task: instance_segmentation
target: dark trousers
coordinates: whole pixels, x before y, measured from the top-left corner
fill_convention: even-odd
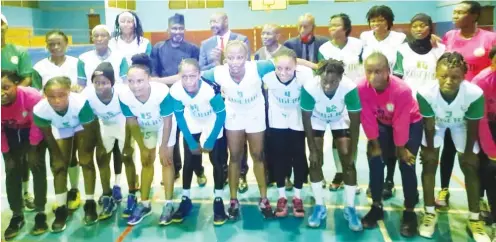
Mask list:
[[[24,202],[22,192],[23,172],[28,165],[28,151],[30,147],[29,136],[29,129],[12,129],[5,127],[3,127],[10,149],[8,153],[3,156],[5,164],[7,200],[14,215],[23,215]],[[33,185],[35,200],[36,211],[44,211],[47,200],[47,180],[46,163],[45,159],[47,147],[45,142],[43,141],[36,147],[37,151],[35,157],[29,157],[29,159],[35,159],[36,163],[36,166],[30,169],[33,176]]]
[[[382,202],[382,195],[384,180],[384,171],[385,161],[396,157],[396,149],[393,138],[393,127],[379,123],[379,141],[382,153],[381,159],[369,159],[369,166],[370,170],[369,175],[372,197],[374,202]],[[412,208],[418,203],[418,198],[417,179],[415,169],[415,165],[409,165],[404,161],[399,160],[399,166],[402,178],[402,182],[405,200],[404,205],[407,208]],[[405,146],[413,155],[417,155],[422,140],[423,130],[423,126],[421,121],[410,124],[409,131],[409,139]]]
[[[451,132],[449,129],[447,129],[445,135],[444,141],[444,145],[442,151],[440,161],[440,170],[441,188],[449,188],[449,186],[455,161],[455,156],[457,153],[452,137]]]
[[[173,161],[175,170],[175,174],[179,174],[182,168],[182,164],[180,150],[180,131],[179,127],[177,127],[176,138],[176,142],[174,146],[173,153]],[[194,172],[197,176],[201,176],[204,172],[204,168],[200,162],[198,166],[193,167]],[[186,149],[186,145],[184,145],[184,149]]]
[[[209,154],[209,158],[211,163],[213,167],[213,174],[215,186],[215,190],[222,190],[224,186],[224,182],[226,178],[224,176],[224,167],[227,163],[228,158],[227,145],[227,141],[224,135],[222,138],[216,140],[216,142],[212,150]],[[184,154],[183,184],[183,189],[190,189],[191,185],[192,177],[195,167],[200,167],[202,164],[202,155],[200,154],[198,155],[192,154],[187,142],[183,138]],[[193,134],[194,139],[198,142],[202,133],[197,134]]]
[[[289,129],[277,129],[271,128],[267,131],[270,133],[267,147],[270,151],[272,156],[269,160],[269,167],[271,167],[275,175],[278,189],[285,186],[285,180],[289,172],[294,168],[294,188],[301,189],[308,175],[308,167],[305,148],[305,135],[304,131],[297,131]]]
[[[483,197],[485,192],[486,192],[492,215],[493,218],[496,218],[496,161],[491,161],[484,151],[481,148],[481,152],[479,153],[480,163],[479,175],[481,187],[481,197]],[[489,122],[491,132],[494,142],[496,142],[496,122]]]

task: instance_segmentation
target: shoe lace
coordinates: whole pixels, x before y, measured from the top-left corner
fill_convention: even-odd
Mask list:
[[[132,208],[135,203],[135,196],[133,196],[129,195],[127,201],[127,206],[128,208]]]
[[[144,210],[144,205],[140,203],[133,211],[133,216],[140,216],[142,212],[143,208]]]
[[[435,215],[433,214],[425,214],[425,216],[423,220],[423,225],[425,226],[429,226],[434,220],[435,219]]]
[[[303,208],[303,203],[301,199],[294,199],[293,201],[293,205],[296,210],[302,210]]]
[[[438,200],[444,201],[449,193],[450,192],[446,189],[444,189],[439,192]]]
[[[278,200],[277,203],[277,208],[284,208],[287,202],[284,198],[282,198]]]
[[[233,209],[237,209],[238,208],[238,204],[239,204],[237,200],[231,200],[230,203],[230,208]]]
[[[77,195],[77,191],[72,189],[67,193],[67,199],[71,201],[72,200],[76,199]]]
[[[482,221],[474,221],[476,222],[471,222],[471,226],[473,233],[479,234],[483,234],[485,233],[484,222]]]
[[[271,206],[268,200],[269,199],[264,198],[266,199],[262,199],[259,204],[259,207],[263,209],[271,209]]]

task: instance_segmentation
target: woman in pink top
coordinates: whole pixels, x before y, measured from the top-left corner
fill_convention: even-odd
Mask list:
[[[23,79],[13,71],[2,71],[1,76],[1,120],[2,124],[1,129],[1,149],[6,168],[6,189],[8,201],[13,214],[8,227],[5,232],[5,239],[10,239],[14,238],[25,224],[23,212],[22,175],[23,167],[28,165],[33,175],[35,200],[34,199],[35,209],[38,213],[35,217],[35,224],[30,234],[39,235],[44,233],[49,229],[46,220],[46,216],[44,212],[47,199],[47,185],[45,159],[46,145],[43,141],[43,136],[40,130],[34,125],[32,112],[35,105],[42,97],[37,90],[30,87],[17,86]]]
[[[481,14],[481,6],[479,2],[473,1],[462,1],[457,5],[453,11],[453,21],[456,28],[446,33],[443,38],[443,42],[446,46],[446,51],[451,52],[455,51],[459,53],[463,56],[468,68],[467,72],[465,76],[465,80],[471,81],[477,74],[491,64],[488,55],[491,49],[496,43],[496,33],[488,31],[478,28],[478,20]],[[446,207],[449,203],[449,190],[448,190],[453,169],[456,150],[452,141],[451,132],[446,132],[444,145],[441,157],[441,189],[436,200],[436,205],[440,207]]]
[[[366,77],[358,85],[358,90],[362,106],[361,120],[364,131],[369,141],[367,147],[367,153],[370,171],[369,175],[371,192],[373,201],[372,208],[362,220],[364,229],[376,227],[377,221],[383,219],[382,195],[384,182],[384,160],[399,158],[405,199],[404,205],[405,209],[400,230],[401,234],[408,237],[414,236],[417,232],[417,220],[414,208],[418,201],[417,180],[415,170],[416,156],[422,140],[422,123],[418,108],[410,89],[402,80],[392,75],[386,58],[383,54],[375,52],[367,58],[364,65]]]
[[[496,184],[496,46],[494,46],[490,52],[489,56],[492,61],[491,66],[482,71],[473,79],[473,83],[479,86],[483,91],[484,99],[486,100],[485,107],[484,116],[480,122],[479,127],[479,141],[482,148],[479,154],[480,161],[481,195],[482,197],[485,189],[491,209],[491,214],[487,214],[488,217],[492,215],[493,221],[493,232],[496,232],[496,222],[493,218],[496,218],[496,186],[489,184]]]

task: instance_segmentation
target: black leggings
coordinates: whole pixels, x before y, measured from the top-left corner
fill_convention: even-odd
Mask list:
[[[271,151],[271,157],[270,161],[273,165],[273,171],[274,171],[278,188],[281,188],[285,186],[285,180],[290,170],[294,168],[294,188],[301,189],[305,181],[308,174],[308,167],[305,148],[305,135],[304,131],[297,131],[289,129],[279,129],[271,128],[268,130],[270,133],[268,143],[268,147]]]
[[[114,146],[112,150],[113,155],[114,169],[114,173],[117,175],[122,173],[122,168],[123,160],[122,162],[121,152],[119,147],[118,142],[114,142]]]
[[[227,163],[228,156],[227,149],[227,141],[224,135],[222,138],[216,140],[216,142],[212,150],[209,154],[209,159],[213,166],[213,174],[215,186],[215,190],[222,190],[224,186],[225,177],[224,176],[224,167]],[[202,155],[196,155],[192,154],[187,142],[183,138],[184,156],[183,179],[183,189],[191,189],[191,183],[194,170],[198,167],[201,167],[202,161]],[[201,133],[197,134],[193,134],[194,139],[198,142],[200,139]]]
[[[455,156],[457,153],[452,137],[451,132],[448,128],[445,133],[444,144],[441,155],[440,171],[441,183],[441,188],[449,188],[449,186],[455,161]]]

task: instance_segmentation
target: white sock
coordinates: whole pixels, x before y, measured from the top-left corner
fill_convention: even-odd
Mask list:
[[[67,192],[59,194],[57,194],[55,195],[55,199],[57,207],[64,205],[66,205],[67,201]]]
[[[171,204],[174,202],[171,200],[166,200],[164,205]]]
[[[141,202],[145,207],[149,208],[150,206],[150,200],[142,200]]]
[[[286,198],[285,187],[281,187],[283,188],[278,188],[279,198]]]
[[[472,220],[480,220],[480,215],[481,214],[477,213],[470,212],[469,219]]]
[[[182,193],[182,197],[183,196],[190,198],[190,189],[183,189]]]
[[[350,207],[355,207],[355,202],[356,190],[357,186],[354,186],[344,185],[344,189],[346,201],[347,206]]]
[[[214,192],[214,196],[217,198],[222,198],[223,196],[223,190],[215,190]]]
[[[315,201],[316,205],[323,205],[323,201],[322,182],[318,182],[314,183],[311,183],[312,190],[314,195],[313,194]]]
[[[341,173],[343,172],[342,167],[342,165],[340,160],[339,155],[337,148],[333,148],[333,152],[332,150],[333,155],[334,163],[335,161],[336,171],[337,173]]]
[[[25,182],[22,182],[22,190],[23,194],[25,194],[29,192],[29,181]]]
[[[68,168],[69,178],[71,186],[71,189],[76,189],[78,188],[79,176],[79,165],[76,166]]]
[[[116,186],[120,186],[120,184],[121,174],[115,174],[115,178],[114,185]]]
[[[301,199],[301,189],[294,188],[294,197],[300,199]]]
[[[86,200],[94,200],[94,194],[86,194]]]
[[[431,214],[436,214],[435,210],[435,206],[426,206],[425,208],[425,212]]]

